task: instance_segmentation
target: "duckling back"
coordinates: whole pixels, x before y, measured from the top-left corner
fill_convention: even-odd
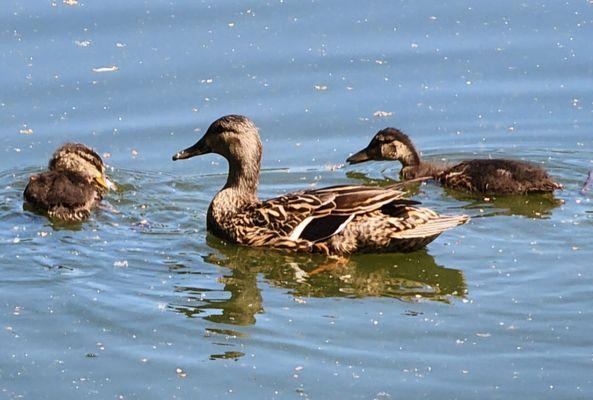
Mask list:
[[[550,192],[563,187],[552,179],[544,169],[536,165],[521,161],[501,159],[475,159],[461,162],[445,170],[436,177],[443,185],[454,189],[463,190],[481,194],[500,195],[523,194],[535,192]]]
[[[49,163],[49,171],[40,173],[31,177],[24,193],[25,205],[35,211],[39,211],[54,219],[74,222],[84,220],[89,217],[91,209],[101,201],[104,192],[115,187],[105,176],[105,168],[102,160],[98,154],[85,145],[76,143],[68,143],[56,149]]]
[[[102,199],[102,195],[94,186],[90,184],[86,178],[79,174],[67,171],[47,171],[31,177],[24,191],[24,199],[27,205],[33,209],[47,214],[50,218],[73,222],[82,221],[88,218],[90,214],[90,210]]]

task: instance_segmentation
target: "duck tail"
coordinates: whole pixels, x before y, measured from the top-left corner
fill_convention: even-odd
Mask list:
[[[392,237],[395,239],[408,239],[426,237],[435,237],[447,230],[466,223],[470,220],[470,217],[466,215],[462,215],[458,216],[438,216],[429,220],[425,223],[414,228],[394,233]]]

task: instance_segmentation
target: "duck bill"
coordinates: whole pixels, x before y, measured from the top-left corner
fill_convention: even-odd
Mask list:
[[[106,185],[108,189],[112,191],[116,191],[118,190],[118,186],[112,181],[106,177],[104,179]]]
[[[105,176],[99,176],[95,178],[95,182],[102,188],[108,190],[116,191],[117,190],[117,186]]]
[[[346,161],[350,164],[355,164],[365,162],[370,160],[371,159],[369,156],[368,151],[367,149],[363,149],[349,157]]]
[[[175,154],[172,158],[173,161],[191,158],[192,157],[210,153],[212,152],[212,149],[208,146],[202,137],[197,143],[190,147],[186,149],[180,151]]]

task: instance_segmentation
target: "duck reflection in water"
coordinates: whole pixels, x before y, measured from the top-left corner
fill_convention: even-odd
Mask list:
[[[229,268],[229,274],[222,278],[225,295],[212,298],[213,292],[187,286],[178,286],[177,290],[185,293],[183,304],[173,304],[170,308],[191,317],[199,316],[209,321],[234,325],[251,325],[256,323],[256,314],[264,312],[261,290],[258,285],[262,280],[267,284],[285,289],[296,298],[307,297],[347,297],[352,298],[375,297],[386,297],[407,301],[415,301],[423,299],[449,303],[454,298],[464,298],[468,292],[463,274],[460,270],[438,266],[433,257],[424,250],[403,254],[369,254],[353,256],[347,261],[336,260],[319,255],[290,254],[278,251],[258,249],[228,244],[209,234],[207,242],[215,251],[203,258],[208,263]]]
[[[473,197],[468,196],[464,193],[450,189],[445,189],[446,193],[457,200],[468,203],[462,207],[466,210],[470,210],[474,209],[483,210],[479,215],[472,215],[475,217],[485,217],[505,215],[508,216],[516,215],[531,218],[549,218],[552,214],[552,210],[565,203],[564,201],[555,197],[552,193],[541,193],[523,195],[519,195],[477,199]]]

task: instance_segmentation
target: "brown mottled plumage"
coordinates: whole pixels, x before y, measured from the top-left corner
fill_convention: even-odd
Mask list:
[[[99,155],[83,144],[68,143],[57,149],[50,160],[47,171],[31,176],[28,184],[24,192],[24,198],[26,205],[34,210],[47,214],[52,219],[72,222],[83,221],[90,216],[91,209],[99,203],[107,190],[116,187],[105,177],[104,164]]]
[[[444,231],[467,221],[467,216],[441,216],[428,209],[415,206],[420,203],[403,199],[403,193],[393,188],[383,188],[345,185],[288,194],[265,201],[258,200],[257,193],[262,148],[257,128],[252,121],[243,116],[231,115],[220,118],[212,123],[203,137],[194,145],[174,155],[173,161],[213,152],[222,155],[229,162],[229,171],[226,184],[211,202],[207,216],[207,228],[216,235],[230,242],[254,246],[265,246],[309,252],[322,252],[328,254],[340,254],[357,252],[412,251],[423,247]]]
[[[563,187],[552,179],[544,169],[538,166],[527,162],[504,159],[479,159],[467,160],[451,166],[434,164],[422,161],[417,151],[408,136],[394,128],[387,128],[378,132],[367,147],[347,159],[348,163],[353,164],[373,160],[398,160],[403,164],[399,175],[403,179],[410,179],[424,177],[431,177],[447,187],[481,194],[498,195],[524,194],[535,192],[550,192]]]

